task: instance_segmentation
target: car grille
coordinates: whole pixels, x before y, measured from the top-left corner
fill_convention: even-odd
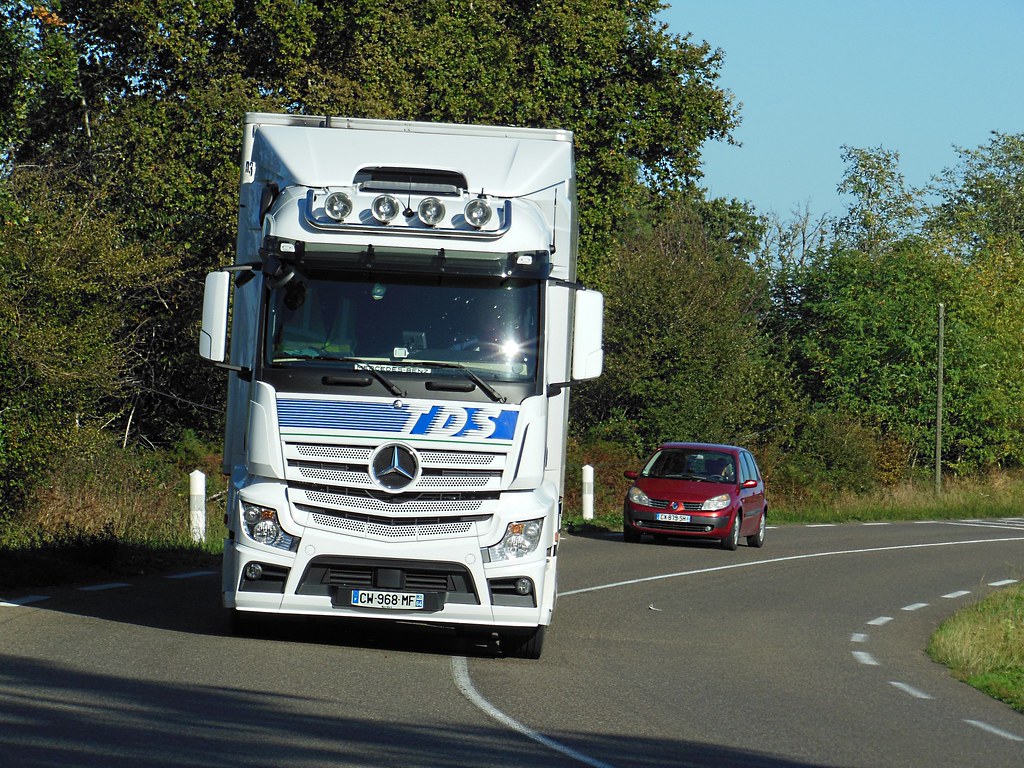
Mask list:
[[[703,502],[682,502],[680,508],[686,511],[702,511]],[[651,499],[649,506],[658,509],[668,509],[672,502],[669,500]]]
[[[705,532],[709,523],[685,523],[658,521],[648,521],[636,521],[646,529],[696,533],[701,532]]]

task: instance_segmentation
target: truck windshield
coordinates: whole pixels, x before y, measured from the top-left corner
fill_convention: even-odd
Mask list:
[[[388,375],[402,372],[407,365],[410,373],[420,373],[432,362],[459,364],[482,378],[503,381],[529,381],[535,378],[539,349],[540,284],[534,281],[490,277],[382,275],[363,280],[349,274],[314,273],[296,274],[287,284],[271,291],[266,328],[266,360],[273,365],[300,364],[313,360],[349,367],[360,362],[387,366]],[[447,375],[459,377],[457,366],[447,371]]]

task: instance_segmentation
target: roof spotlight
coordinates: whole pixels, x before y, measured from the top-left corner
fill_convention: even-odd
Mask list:
[[[326,198],[324,202],[324,212],[332,219],[338,221],[342,221],[352,212],[353,206],[350,198],[345,192],[332,192]]]
[[[485,200],[477,198],[472,200],[466,205],[464,213],[465,218],[468,223],[475,228],[479,229],[486,225],[490,220],[492,215],[492,210]]]
[[[380,195],[374,199],[371,205],[371,213],[376,220],[382,223],[389,223],[397,217],[401,209],[399,202],[394,196],[385,194],[386,195]]]
[[[435,197],[427,197],[420,202],[417,211],[417,215],[420,221],[424,224],[431,227],[435,226],[444,218],[445,212],[445,207],[441,201]]]

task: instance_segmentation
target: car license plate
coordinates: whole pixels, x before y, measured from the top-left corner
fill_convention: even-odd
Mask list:
[[[351,589],[350,603],[352,606],[383,609],[412,610],[424,610],[424,595],[420,593],[409,593],[389,591]]]
[[[690,515],[667,513],[656,513],[656,520],[666,522],[689,523],[691,519]]]

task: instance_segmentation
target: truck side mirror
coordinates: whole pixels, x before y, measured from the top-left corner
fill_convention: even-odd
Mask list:
[[[603,366],[603,296],[600,292],[588,290],[576,291],[572,354],[572,378],[577,381],[592,379],[600,376]]]
[[[199,341],[199,353],[201,357],[215,363],[224,363],[226,358],[229,297],[231,278],[231,273],[224,271],[217,271],[206,275],[201,330]]]

